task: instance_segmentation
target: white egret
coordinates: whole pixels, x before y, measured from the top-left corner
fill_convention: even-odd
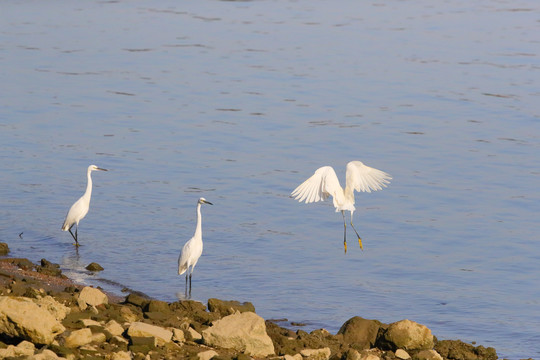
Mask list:
[[[204,204],[214,205],[202,197],[198,200],[196,209],[197,215],[197,220],[196,229],[194,235],[190,240],[186,242],[182,249],[181,253],[178,259],[178,274],[181,275],[186,271],[186,294],[187,296],[188,278],[189,274],[189,294],[191,294],[191,282],[193,270],[201,255],[203,250],[202,231],[201,205]]]
[[[354,205],[355,204],[354,191],[369,192],[379,190],[386,186],[391,178],[389,174],[371,167],[365,165],[359,161],[352,161],[347,164],[346,173],[346,186],[344,190],[340,184],[334,169],[330,166],[325,166],[316,170],[314,174],[300,185],[291,193],[291,197],[293,197],[300,202],[310,203],[325,200],[331,195],[333,198],[333,204],[337,212],[341,211],[344,223],[344,246],[345,252],[347,251],[346,236],[346,223],[344,215],[344,211],[350,211],[351,215],[351,224],[358,238],[360,248],[363,249],[362,241],[352,222],[353,214],[356,209]]]
[[[79,221],[85,217],[89,210],[90,200],[91,200],[92,186],[91,172],[95,170],[104,171],[109,171],[106,169],[100,168],[95,165],[90,165],[87,170],[87,187],[85,192],[82,197],[75,202],[71,207],[67,214],[64,222],[62,228],[63,231],[69,231],[76,243],[73,245],[79,246],[78,239],[78,227]],[[76,229],[75,236],[72,232],[71,229],[75,225]]]

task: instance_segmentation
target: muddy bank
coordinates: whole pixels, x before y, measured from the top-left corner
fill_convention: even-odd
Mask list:
[[[498,358],[495,349],[467,344],[457,340],[438,340],[427,327],[406,319],[389,324],[356,316],[346,321],[336,335],[323,329],[307,332],[301,330],[295,331],[278,326],[276,322],[259,317],[253,304],[211,299],[205,304],[190,300],[168,303],[133,293],[123,297],[106,294],[98,288],[86,287],[74,283],[64,276],[57,265],[44,260],[35,264],[27,259],[0,258],[0,358],[87,359],[272,359],[278,358],[292,360],[322,359],[365,360],[416,359],[420,360],[441,359],[493,360]]]

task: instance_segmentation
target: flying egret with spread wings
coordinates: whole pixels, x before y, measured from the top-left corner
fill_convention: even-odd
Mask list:
[[[178,259],[178,274],[180,275],[186,272],[186,297],[188,293],[188,274],[189,276],[189,295],[191,295],[191,279],[194,268],[202,254],[203,249],[202,232],[202,226],[201,205],[204,204],[214,205],[202,197],[198,200],[196,209],[197,217],[196,229],[194,235],[190,240],[186,242],[182,249],[181,253]]]
[[[74,245],[79,246],[78,239],[78,227],[79,221],[83,219],[89,211],[89,207],[91,198],[92,190],[92,185],[91,172],[96,170],[103,171],[107,171],[107,169],[100,168],[95,165],[90,165],[87,170],[87,187],[85,192],[82,197],[77,200],[71,207],[67,214],[64,222],[62,228],[63,231],[69,231],[75,241]],[[75,235],[72,233],[71,228],[75,225],[76,227]]]
[[[352,222],[353,214],[356,209],[354,205],[355,204],[354,191],[368,192],[380,190],[390,182],[391,176],[383,171],[365,165],[360,161],[352,161],[347,164],[346,173],[346,187],[343,189],[334,170],[331,166],[325,166],[316,170],[314,174],[300,185],[291,193],[291,197],[293,197],[300,202],[310,203],[325,200],[331,195],[333,198],[333,204],[336,210],[342,213],[344,224],[344,246],[345,252],[347,251],[346,236],[346,223],[344,215],[344,211],[350,211],[351,215],[351,221],[350,223],[358,238],[360,248],[363,249],[362,241]]]

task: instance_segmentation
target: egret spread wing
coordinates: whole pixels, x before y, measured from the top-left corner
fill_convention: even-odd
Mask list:
[[[380,190],[388,184],[390,179],[392,179],[390,175],[382,171],[365,165],[359,161],[352,161],[347,164],[346,177],[346,187],[351,188],[357,191],[368,192]]]
[[[291,194],[295,199],[301,202],[305,200],[305,203],[318,202],[316,201],[326,200],[331,194],[333,197],[342,196],[342,189],[336,174],[333,168],[329,166],[325,166],[316,170],[314,174],[295,189]]]

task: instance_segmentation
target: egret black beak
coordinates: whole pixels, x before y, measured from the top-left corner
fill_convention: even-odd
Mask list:
[[[96,170],[105,171],[109,171],[107,169],[101,168],[96,168]]]
[[[208,201],[204,200],[202,201],[205,203],[211,205],[212,205],[214,204]]]

